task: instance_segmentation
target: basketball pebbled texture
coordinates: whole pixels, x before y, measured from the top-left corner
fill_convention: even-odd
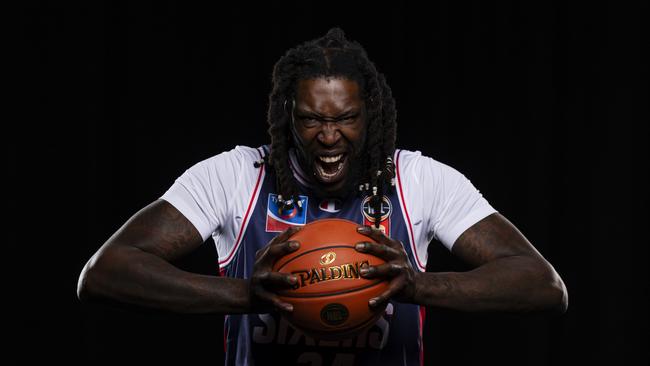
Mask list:
[[[300,242],[299,249],[279,259],[273,266],[274,271],[294,274],[298,280],[293,288],[279,292],[279,296],[285,301],[293,305],[293,312],[285,314],[288,321],[295,327],[316,338],[333,339],[349,337],[372,326],[383,312],[385,308],[371,309],[368,304],[368,300],[381,294],[388,288],[388,282],[376,279],[365,279],[360,276],[359,269],[367,266],[385,263],[383,259],[354,250],[357,242],[375,242],[371,238],[360,234],[356,230],[359,225],[351,221],[340,219],[322,219],[307,224],[289,239]]]

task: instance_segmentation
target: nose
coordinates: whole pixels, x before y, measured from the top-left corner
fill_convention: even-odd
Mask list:
[[[320,142],[324,145],[328,146],[332,146],[336,144],[341,138],[341,132],[340,134],[338,123],[329,121],[327,122],[321,122],[321,130],[317,137],[319,142]]]

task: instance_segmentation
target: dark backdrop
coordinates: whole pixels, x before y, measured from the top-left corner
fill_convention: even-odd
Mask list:
[[[20,10],[19,49],[9,55],[19,67],[6,70],[20,79],[10,94],[18,97],[17,114],[5,121],[15,132],[3,134],[9,173],[9,252],[5,255],[10,330],[9,359],[27,362],[149,360],[153,362],[190,361],[220,365],[223,357],[221,317],[212,315],[177,315],[114,304],[80,304],[75,296],[76,282],[83,264],[120,225],[140,208],[159,197],[188,166],[238,144],[256,146],[267,142],[265,115],[272,66],[287,48],[321,35],[331,26],[342,26],[349,37],[362,43],[380,70],[386,74],[398,104],[398,145],[433,157],[464,172],[498,210],[515,223],[561,274],[570,292],[569,312],[560,317],[460,313],[429,308],[426,329],[426,365],[495,363],[537,365],[572,363],[648,364],[648,351],[642,337],[648,334],[648,241],[646,236],[648,213],[648,110],[647,5],[596,2],[586,6],[561,2],[501,2],[497,5],[478,2],[441,1],[423,5],[288,2],[259,5],[243,2],[232,5],[193,5],[182,2],[111,2],[76,5],[31,1]],[[177,264],[196,273],[217,273],[216,249],[209,243]],[[438,242],[430,245],[429,270],[463,269]]]

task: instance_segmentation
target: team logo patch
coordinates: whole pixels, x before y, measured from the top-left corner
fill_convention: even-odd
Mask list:
[[[301,226],[306,224],[308,196],[299,196],[303,208],[299,208],[297,204],[292,208],[287,210],[281,211],[278,201],[278,195],[271,193],[268,198],[266,224],[266,232],[281,232],[292,226]]]
[[[380,217],[379,228],[386,236],[390,236],[390,218],[392,211],[392,205],[389,198],[386,196],[382,196],[382,201],[380,205]],[[364,219],[364,225],[373,226],[375,222],[374,211],[373,207],[371,207],[370,202],[372,196],[366,196],[362,202],[361,207],[362,212]]]
[[[342,206],[342,202],[340,200],[336,199],[323,199],[319,205],[319,209],[326,212],[335,213],[341,211]]]

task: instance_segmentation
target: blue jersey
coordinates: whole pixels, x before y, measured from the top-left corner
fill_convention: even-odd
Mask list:
[[[326,341],[314,339],[295,329],[276,313],[262,314],[228,315],[226,319],[226,356],[228,365],[239,365],[266,364],[275,359],[279,363],[313,365],[420,365],[422,345],[422,317],[421,307],[413,304],[389,303],[384,315],[368,330],[354,338],[341,341]],[[289,225],[302,225],[320,219],[337,217],[353,221],[362,225],[368,220],[364,214],[371,210],[365,196],[351,195],[347,200],[337,200],[317,197],[308,193],[308,188],[300,198],[304,203],[301,210],[297,205],[290,211],[279,214],[277,208],[277,192],[275,188],[275,173],[268,169],[260,180],[259,197],[250,212],[250,219],[232,259],[224,269],[227,276],[242,278],[249,278],[252,272],[256,251],[263,247]],[[382,216],[388,216],[385,220],[390,236],[405,243],[409,242],[405,219],[396,207],[400,207],[395,192],[384,195]],[[415,268],[415,256],[408,245],[404,246]]]
[[[186,172],[163,197],[176,207],[194,224],[205,239],[211,235],[217,244],[222,275],[245,279],[250,278],[255,260],[255,253],[288,227],[294,225],[301,226],[313,221],[326,218],[342,218],[364,225],[371,225],[373,218],[368,196],[353,193],[345,199],[318,197],[310,187],[309,181],[296,162],[295,155],[291,155],[294,174],[302,190],[302,207],[279,213],[275,171],[264,166],[253,168],[253,162],[267,154],[267,147],[255,149],[238,147],[239,152],[225,153],[200,163]],[[263,365],[276,364],[299,365],[402,365],[417,366],[423,363],[422,333],[425,309],[418,305],[390,301],[383,314],[373,326],[352,338],[334,341],[315,339],[294,328],[277,313],[230,315],[225,316],[226,365]],[[419,154],[408,152],[410,159],[401,160],[402,150],[395,152],[397,185],[382,194],[380,226],[386,235],[402,242],[413,268],[424,272],[426,260],[426,245],[434,236],[449,247],[466,228],[494,211],[466,179],[453,169],[433,161],[422,161]],[[408,185],[403,182],[405,174],[415,180]],[[437,195],[445,200],[437,202]],[[427,189],[412,188],[419,185]],[[427,197],[432,203],[426,204]]]

